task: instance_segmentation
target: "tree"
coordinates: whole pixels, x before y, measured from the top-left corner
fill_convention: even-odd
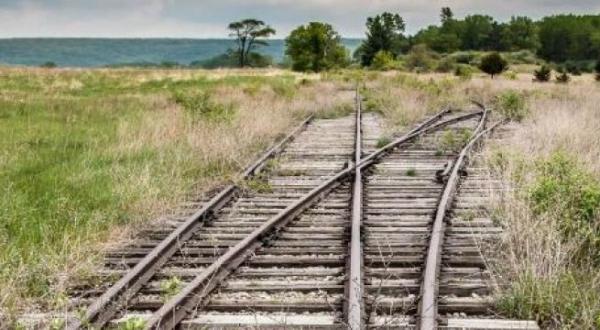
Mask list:
[[[596,61],[595,70],[596,75],[595,77],[597,81],[600,81],[600,59]]]
[[[348,56],[346,48],[341,43],[341,37],[329,24],[317,22],[312,22],[307,25],[301,26],[292,31],[285,41],[286,45],[286,55],[290,57],[293,69],[299,71],[312,71],[317,72],[337,67],[345,66],[348,62]]]
[[[367,19],[366,26],[367,28],[366,39],[357,50],[363,66],[370,66],[376,54],[381,51],[386,51],[391,53],[396,57],[409,46],[406,38],[403,34],[405,30],[405,24],[402,18],[399,14],[393,14],[385,11],[384,13]]]
[[[249,59],[257,55],[252,55],[252,51],[259,46],[264,46],[268,45],[266,41],[261,38],[267,38],[277,32],[274,29],[264,23],[263,21],[255,19],[245,19],[240,21],[230,23],[227,29],[231,30],[230,37],[236,37],[237,47],[236,53],[238,57],[240,67],[244,67],[250,63]]]
[[[551,71],[550,67],[546,65],[542,65],[539,69],[534,71],[534,80],[538,82],[547,82],[550,80],[551,76]]]
[[[442,7],[440,17],[442,25],[446,24],[452,21],[453,21],[454,15],[450,7]]]
[[[505,59],[497,52],[494,52],[482,57],[480,66],[479,67],[482,71],[490,75],[493,80],[495,75],[500,74],[508,68],[508,65]]]
[[[538,28],[531,18],[522,16],[512,16],[503,33],[503,42],[508,50],[512,50],[513,51],[526,49],[533,50],[539,46],[538,33]]]
[[[461,36],[462,42],[462,49],[467,50],[478,50],[487,49],[487,44],[489,36],[493,30],[493,23],[494,21],[492,17],[485,15],[472,15],[465,17]]]

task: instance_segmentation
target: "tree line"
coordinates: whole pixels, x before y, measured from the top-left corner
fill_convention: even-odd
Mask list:
[[[400,14],[385,12],[367,19],[365,39],[351,56],[341,42],[341,37],[329,23],[313,22],[301,26],[292,31],[285,41],[286,47],[285,54],[294,70],[315,72],[348,65],[353,61],[365,66],[371,66],[375,63],[397,58],[411,51],[421,52],[425,49],[440,53],[447,54],[459,51],[491,51],[498,52],[527,50],[533,52],[543,59],[552,62],[561,63],[567,61],[595,61],[600,59],[600,15],[558,15],[546,17],[536,21],[524,16],[514,16],[507,22],[499,22],[487,15],[469,15],[461,19],[456,18],[450,7],[443,7],[440,13],[440,23],[423,28],[412,36],[405,33],[406,25]],[[238,47],[229,54],[238,61],[239,66],[256,66],[267,62],[256,49],[260,46],[267,44],[265,39],[275,34],[275,30],[262,21],[253,18],[229,24],[230,36],[235,38]]]

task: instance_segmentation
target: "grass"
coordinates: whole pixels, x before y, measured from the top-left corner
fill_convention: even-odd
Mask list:
[[[600,323],[600,257],[598,245],[600,240],[600,166],[597,161],[600,156],[600,123],[597,117],[597,105],[600,100],[600,94],[591,77],[585,76],[570,82],[576,86],[527,83],[522,79],[512,82],[502,81],[496,95],[504,93],[527,95],[518,101],[511,100],[509,104],[519,104],[512,109],[528,109],[518,115],[521,124],[509,124],[510,129],[503,140],[486,148],[485,163],[505,184],[507,189],[495,198],[497,221],[506,229],[503,238],[496,250],[501,252],[492,263],[494,272],[508,284],[505,289],[499,291],[498,310],[507,317],[534,319],[544,328],[598,328]]]
[[[287,132],[306,116],[351,107],[354,100],[336,84],[324,80],[302,85],[299,80],[308,77],[278,71],[126,70],[61,70],[0,68],[0,190],[0,314],[8,318],[35,304],[38,309],[56,305],[70,280],[91,275],[105,244],[127,240],[140,227],[163,214],[191,194],[201,194],[232,178],[262,150]]]
[[[382,148],[386,146],[387,145],[392,142],[392,139],[390,137],[384,136],[382,137],[380,137],[376,142],[376,148]]]
[[[477,71],[458,77],[451,74],[416,74],[351,70],[301,76],[284,71],[222,70],[78,70],[0,69],[0,188],[0,304],[4,315],[36,305],[40,308],[57,305],[67,282],[92,273],[102,249],[115,238],[125,240],[138,228],[159,216],[192,193],[202,193],[227,180],[236,180],[236,173],[257,154],[311,113],[323,119],[349,115],[353,109],[353,88],[358,81],[365,97],[365,110],[377,112],[386,117],[386,137],[403,130],[446,105],[468,108],[471,98],[494,106],[493,120],[509,118],[508,132],[500,143],[486,146],[484,162],[508,187],[495,202],[494,220],[506,230],[496,254],[490,261],[494,271],[505,284],[498,290],[498,310],[507,317],[536,319],[546,328],[591,328],[600,326],[600,268],[598,258],[598,241],[600,169],[600,124],[596,107],[600,102],[600,90],[592,75],[573,76],[569,84],[533,84],[531,71],[520,67],[514,73],[491,80]],[[465,130],[444,134],[436,155],[440,156],[462,145],[472,134]],[[260,177],[247,183],[251,190],[271,189]]]

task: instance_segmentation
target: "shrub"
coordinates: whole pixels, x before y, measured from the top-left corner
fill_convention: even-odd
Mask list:
[[[449,56],[451,56],[456,62],[457,63],[462,64],[466,64],[468,65],[473,64],[478,60],[477,56],[478,55],[473,52],[457,52]]]
[[[542,65],[539,69],[534,71],[534,81],[541,82],[548,82],[551,78],[551,73],[552,71],[550,67],[546,65]]]
[[[373,61],[371,65],[371,68],[377,70],[387,70],[394,69],[395,67],[395,62],[394,55],[390,52],[383,50],[378,52],[377,52],[373,59]]]
[[[379,138],[376,143],[376,148],[381,148],[387,145],[393,141],[388,137],[386,136]]]
[[[582,291],[582,283],[589,283],[594,281],[589,274],[582,274],[571,272],[566,272],[554,278],[543,278],[529,271],[519,275],[516,279],[511,281],[511,289],[498,300],[497,307],[506,316],[519,319],[537,319],[542,329],[561,329],[590,328],[582,324],[590,325],[585,321],[588,316],[584,313],[593,307],[597,299],[593,286],[587,290]]]
[[[213,120],[228,120],[232,119],[235,112],[232,106],[229,106],[213,101],[209,92],[203,91],[199,92],[176,92],[173,96],[173,100],[176,104],[181,105],[192,121],[196,121],[202,118]]]
[[[565,241],[570,240],[579,242],[580,252],[576,257],[586,260],[590,257],[600,263],[600,225],[597,220],[600,213],[600,182],[591,175],[578,167],[577,163],[563,153],[556,153],[548,159],[543,160],[537,164],[537,179],[528,190],[533,212],[538,215],[547,214],[556,219],[560,219],[560,225]]]
[[[515,121],[521,121],[527,115],[528,111],[526,105],[524,96],[520,93],[512,90],[508,90],[500,94],[496,97],[496,106],[499,112],[504,115],[507,119]]]
[[[556,82],[559,83],[565,84],[569,82],[570,81],[570,77],[568,73],[567,72],[563,72],[556,77]]]
[[[446,73],[454,71],[457,67],[456,62],[450,57],[446,57],[439,61],[435,70],[435,71],[443,73]]]
[[[162,291],[163,297],[166,300],[174,296],[182,289],[183,283],[177,276],[166,279],[160,282],[160,287]]]
[[[441,154],[443,154],[443,151],[453,151],[457,152],[466,145],[472,136],[473,132],[471,129],[464,128],[457,131],[449,130],[444,131],[440,139],[438,147],[440,147],[436,150],[442,151]]]
[[[412,47],[406,57],[406,67],[411,70],[414,70],[420,72],[424,72],[431,71],[434,66],[435,62],[435,55],[427,46],[423,44],[419,44]]]
[[[516,80],[517,78],[517,73],[513,71],[507,71],[503,74],[510,80]]]
[[[458,64],[455,69],[454,71],[454,75],[462,78],[469,79],[471,78],[474,70],[472,66],[463,64]]]
[[[515,64],[535,64],[537,60],[535,53],[530,50],[522,50],[516,52],[508,53],[507,56],[510,63]]]
[[[479,68],[484,72],[488,74],[493,78],[494,76],[503,72],[508,68],[508,64],[504,58],[497,52],[493,52],[483,57],[480,64]]]
[[[124,321],[123,323],[119,324],[118,329],[121,330],[140,330],[144,329],[146,325],[146,321],[143,318],[139,317],[131,317]]]

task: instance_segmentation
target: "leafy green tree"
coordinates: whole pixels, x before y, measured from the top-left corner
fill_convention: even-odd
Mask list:
[[[406,38],[403,34],[405,30],[405,24],[402,18],[399,14],[394,14],[385,12],[377,16],[368,18],[366,24],[367,30],[366,39],[357,50],[357,54],[360,58],[363,66],[370,66],[376,54],[380,51],[387,51],[397,56],[409,46]]]
[[[249,64],[249,59],[257,56],[250,53],[259,46],[265,46],[269,44],[262,38],[267,38],[276,33],[274,29],[267,25],[263,21],[255,19],[245,19],[240,21],[230,23],[227,29],[231,30],[230,36],[236,38],[237,48],[236,52],[239,62],[240,67],[244,67]]]
[[[512,50],[513,51],[526,49],[531,50],[537,49],[539,45],[538,34],[538,28],[534,21],[531,18],[522,16],[513,16],[508,24],[507,24],[503,34],[503,42],[508,50]]]
[[[489,50],[500,51],[504,51],[508,49],[507,45],[503,42],[506,25],[494,21],[491,26],[492,28],[487,36],[485,40],[485,44],[484,49]]]
[[[490,75],[493,80],[495,75],[499,74],[506,70],[508,67],[507,61],[497,52],[494,52],[482,57],[480,66],[479,67],[482,71]]]
[[[302,71],[311,71],[318,72],[336,67],[341,67],[348,64],[348,56],[346,48],[341,43],[341,37],[329,24],[317,22],[312,22],[307,25],[301,26],[292,31],[285,41],[286,45],[286,54],[291,60],[293,70]]]
[[[454,20],[454,16],[453,12],[450,7],[442,7],[440,15],[440,19],[443,26],[444,25],[453,21]]]
[[[570,15],[560,15],[556,16],[545,17],[539,24],[539,35],[540,47],[537,54],[544,59],[556,62],[563,62],[567,60],[590,60],[595,59],[600,56],[600,15],[588,15],[584,16]]]
[[[461,36],[462,42],[462,50],[479,50],[486,49],[488,42],[488,38],[493,29],[493,23],[494,21],[492,17],[485,15],[470,15],[465,18],[463,23],[464,25]]]

